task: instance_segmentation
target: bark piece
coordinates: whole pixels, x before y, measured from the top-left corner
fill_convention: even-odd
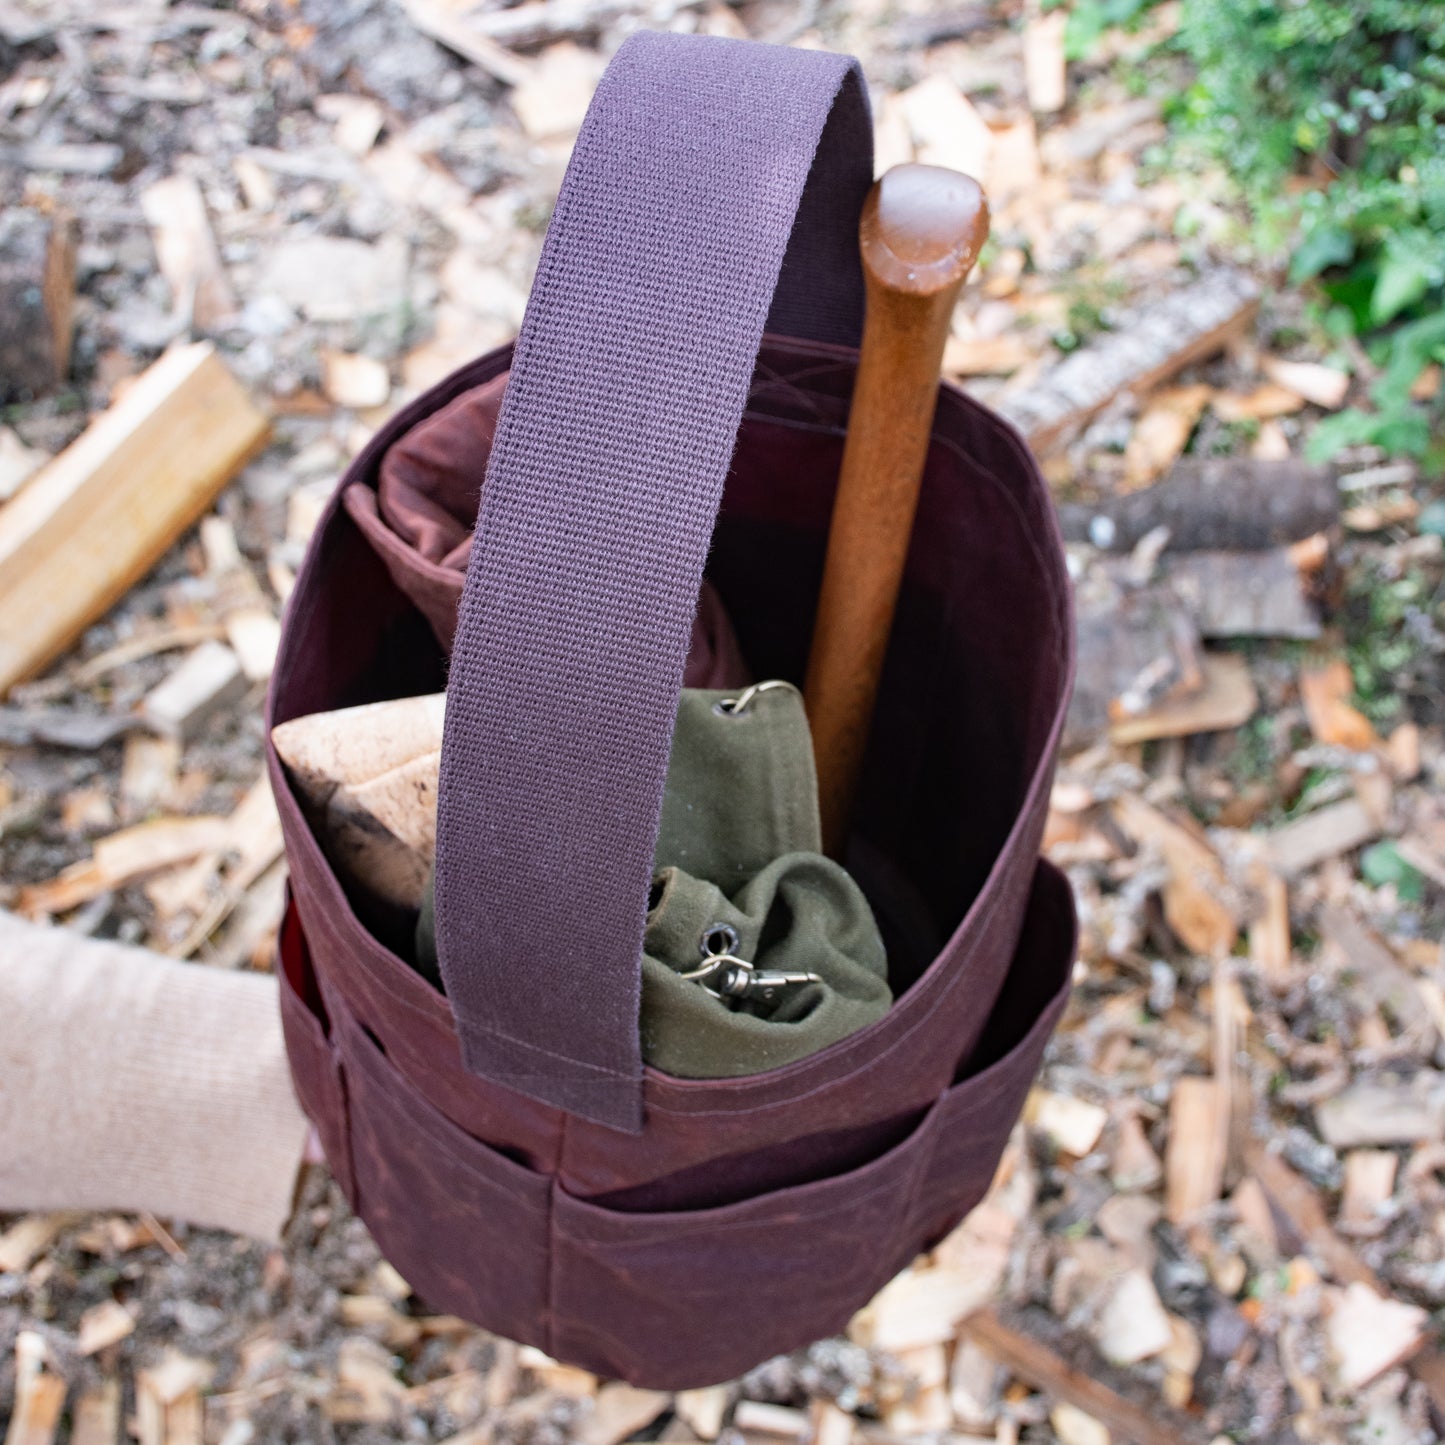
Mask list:
[[[74,223],[65,215],[48,216],[30,208],[12,207],[0,218],[0,401],[24,400],[45,394],[58,385],[68,372],[73,326],[76,244]]]
[[[191,176],[177,174],[149,185],[140,195],[141,208],[150,229],[160,271],[170,287],[175,310],[199,330],[209,330],[219,325],[236,312],[236,300],[212,232],[201,188]]]
[[[1154,487],[1089,504],[1063,503],[1058,512],[1066,541],[1090,542],[1105,551],[1127,552],[1156,527],[1168,527],[1172,552],[1208,550],[1261,550],[1294,542],[1331,528],[1339,517],[1339,496],[1334,470],[1296,460],[1264,461],[1244,457],[1181,459]]]
[[[146,696],[142,708],[144,716],[159,732],[180,742],[194,737],[214,712],[243,698],[248,687],[245,673],[235,652],[223,644],[212,641],[204,644],[188,655],[172,673]]]
[[[1252,276],[1239,270],[1221,269],[1144,310],[1128,327],[1099,337],[1045,374],[1036,385],[1003,401],[1000,410],[1022,431],[1034,450],[1047,451],[1123,392],[1145,393],[1189,364],[1215,353],[1232,337],[1248,329],[1258,311],[1260,288]]]
[[[0,639],[0,693],[45,667],[137,581],[203,512],[264,439],[270,426],[207,342],[171,350],[143,374],[79,439],[49,463],[0,514],[0,614],[8,620]]]
[[[1301,569],[1292,548],[1276,548],[1257,552],[1198,551],[1162,557],[1160,576],[1191,612],[1202,638],[1277,637],[1309,640],[1320,636],[1320,619],[1310,595],[1310,575]]]

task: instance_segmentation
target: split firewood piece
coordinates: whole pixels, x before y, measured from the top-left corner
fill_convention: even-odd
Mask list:
[[[0,224],[0,401],[18,400],[45,394],[61,382],[68,372],[73,326],[76,248],[74,222],[66,215],[45,215],[34,209],[8,207]]]
[[[1199,1445],[1206,1437],[1191,1418],[1152,1399],[1147,1407],[1127,1397],[1111,1380],[1125,1386],[1125,1376],[1106,1367],[1086,1346],[1065,1336],[1061,1327],[1040,1309],[1011,1312],[1008,1316],[990,1308],[971,1315],[963,1324],[961,1335],[1034,1387],[1098,1421],[1118,1440],[1143,1445]]]
[[[1036,385],[1002,401],[1002,413],[1020,429],[1036,452],[1049,450],[1123,392],[1145,393],[1193,362],[1213,354],[1251,325],[1258,311],[1260,291],[1256,279],[1241,270],[1221,269],[1182,289],[1142,313],[1133,324],[1091,342],[1045,374]]]
[[[145,573],[206,508],[263,441],[270,425],[207,342],[171,350],[151,367],[69,447],[45,467],[0,514],[0,614],[8,620],[0,639],[0,693],[44,668]]]
[[[32,1331],[22,1329],[16,1337],[14,1407],[5,1437],[5,1445],[50,1445],[56,1434],[67,1391],[64,1378],[48,1368],[48,1352],[43,1337]]]
[[[210,1383],[214,1368],[205,1361],[170,1351],[159,1366],[136,1373],[136,1417],[141,1445],[203,1445],[203,1409],[202,1390]]]
[[[1221,958],[1228,955],[1238,937],[1240,918],[1221,861],[1210,845],[1183,823],[1172,819],[1136,795],[1124,794],[1114,803],[1113,814],[1121,829],[1142,846],[1153,847],[1162,857],[1170,873],[1162,893],[1166,921],[1185,946],[1204,957]]]
[[[214,239],[200,186],[190,175],[172,175],[145,188],[140,197],[141,209],[151,230],[159,268],[170,287],[176,312],[187,317],[196,330],[210,330],[235,313],[237,303]]]
[[[1104,551],[1128,552],[1157,527],[1168,527],[1171,551],[1256,551],[1289,544],[1331,529],[1339,519],[1340,502],[1334,469],[1307,465],[1296,459],[1265,461],[1244,457],[1210,458],[1187,457],[1175,464],[1164,478],[1146,490],[1109,497],[1096,503],[1062,503],[1058,513],[1066,541],[1090,542]]]
[[[227,836],[227,819],[208,816],[154,819],[103,838],[95,844],[92,858],[71,866],[49,882],[21,888],[16,911],[30,918],[66,913],[92,899],[166,868],[224,847]]]
[[[445,706],[444,693],[365,705],[291,720],[273,728],[273,740],[339,863],[359,881],[389,901],[417,907],[435,854],[437,790]]]

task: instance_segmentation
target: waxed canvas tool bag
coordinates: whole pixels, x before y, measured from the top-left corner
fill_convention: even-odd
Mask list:
[[[879,1021],[787,1066],[740,1077],[683,1080],[642,1064],[639,1041],[640,958],[669,745],[704,575],[721,602],[753,678],[802,679],[862,326],[857,217],[871,179],[871,120],[857,63],[839,55],[644,32],[622,45],[599,87],[563,182],[519,339],[463,368],[395,415],[352,466],[316,533],[289,608],[271,695],[271,721],[448,688],[438,819],[436,938],[445,994],[428,984],[405,956],[415,921],[340,883],[272,752],[294,894],[281,935],[284,1022],[296,1086],[342,1188],[387,1255],[425,1302],[588,1369],[661,1389],[709,1384],[841,1328],[878,1287],[957,1223],[984,1193],[1064,1003],[1074,953],[1074,915],[1067,883],[1038,853],[1074,655],[1066,572],[1046,486],[1016,433],[953,386],[941,387],[915,530],[845,863],[867,894],[886,942],[893,1004]],[[421,425],[490,386],[501,410],[461,448],[481,498],[449,657],[435,589],[422,607],[405,545],[389,554],[363,523],[386,456]],[[690,686],[731,686],[690,666]]]

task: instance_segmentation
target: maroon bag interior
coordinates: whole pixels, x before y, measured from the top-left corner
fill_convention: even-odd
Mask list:
[[[639,1059],[630,1007],[639,964],[622,932],[578,934],[579,900],[640,929],[651,859],[644,818],[661,780],[699,570],[706,574],[691,638],[692,665],[802,681],[856,365],[861,293],[855,223],[871,174],[867,101],[856,63],[822,53],[641,32],[617,52],[578,140],[519,341],[463,368],[395,415],[351,466],[316,532],[288,609],[271,689],[270,722],[449,687],[439,820],[438,929],[447,997],[406,962],[411,922],[337,879],[275,754],[268,753],[294,889],[280,939],[283,1019],[296,1088],[341,1187],[388,1257],[425,1302],[604,1375],[663,1390],[711,1384],[839,1329],[895,1273],[954,1226],[984,1195],[1067,997],[1076,930],[1068,883],[1038,855],[1074,662],[1070,589],[1048,489],[1015,431],[953,386],[943,385],[846,860],[883,925],[895,1003],[878,1022],[810,1057],[745,1079],[679,1080],[652,1069],[596,1068],[584,1044]],[[613,216],[644,220],[661,251],[618,248]],[[686,276],[659,300],[645,273],[658,254]],[[529,786],[578,756],[588,762],[553,793]],[[644,882],[611,907],[622,857]],[[460,571],[485,470],[477,555]],[[588,812],[585,828],[551,805],[557,795]],[[597,679],[612,688],[611,711],[596,717]],[[559,855],[579,860],[572,875],[546,874]],[[491,789],[511,811],[473,807]],[[567,973],[595,953],[596,979]],[[536,945],[550,927],[571,953]],[[534,603],[569,626],[537,625]],[[544,877],[530,895],[507,879]]]

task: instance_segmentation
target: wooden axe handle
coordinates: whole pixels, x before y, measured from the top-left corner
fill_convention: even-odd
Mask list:
[[[956,297],[988,234],[988,210],[981,187],[966,175],[938,167],[905,164],[888,171],[872,188],[861,211],[860,240],[866,285],[865,325],[804,693],[817,760],[824,847],[835,857],[842,852],[910,539],[935,408],[943,352]]]

